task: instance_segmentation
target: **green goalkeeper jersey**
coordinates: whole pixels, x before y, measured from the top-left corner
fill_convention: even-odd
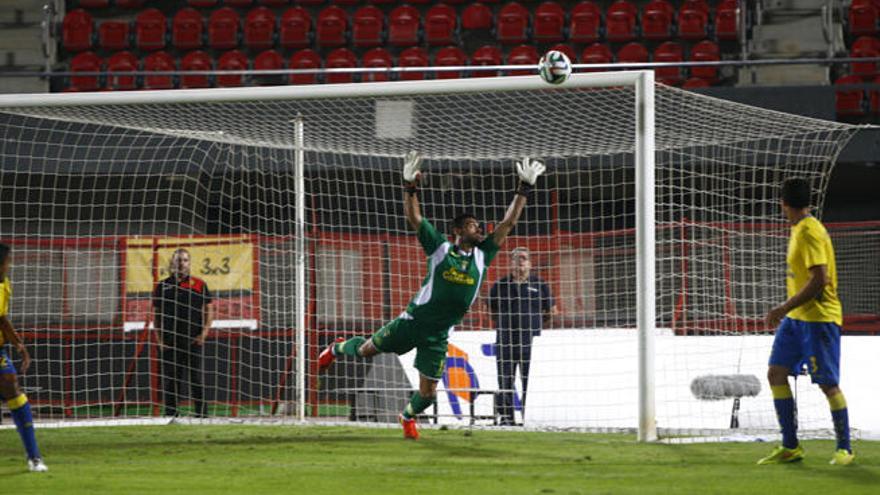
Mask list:
[[[479,293],[479,289],[485,277],[488,266],[499,250],[491,235],[472,249],[470,253],[465,253],[452,244],[424,218],[418,228],[418,238],[427,256],[427,274],[419,291],[408,305],[406,311],[402,317],[406,319],[410,318],[436,329],[446,330],[460,322]]]

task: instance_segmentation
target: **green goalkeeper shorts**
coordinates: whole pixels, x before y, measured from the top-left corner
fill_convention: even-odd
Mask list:
[[[374,345],[380,352],[392,352],[399,355],[403,355],[414,348],[417,350],[414,366],[421,374],[431,379],[438,380],[442,378],[446,360],[448,329],[427,328],[410,319],[397,318],[391,321],[378,330],[371,338]]]

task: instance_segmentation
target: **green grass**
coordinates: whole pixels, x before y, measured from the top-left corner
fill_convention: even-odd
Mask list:
[[[856,465],[840,468],[826,464],[834,445],[828,441],[806,441],[807,459],[794,465],[758,466],[754,462],[773,448],[768,443],[721,443],[674,445],[636,443],[630,435],[605,435],[495,431],[423,430],[420,441],[405,441],[398,430],[338,427],[260,426],[202,426],[172,425],[140,427],[99,427],[38,430],[38,438],[51,472],[43,474],[27,473],[20,443],[14,430],[0,430],[0,475],[13,494],[180,493],[227,494],[344,494],[503,494],[672,493],[695,494],[851,494],[880,492],[880,442],[856,442]]]

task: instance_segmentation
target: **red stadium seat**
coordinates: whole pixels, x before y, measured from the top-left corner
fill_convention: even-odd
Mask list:
[[[253,70],[276,70],[283,69],[284,63],[283,57],[276,51],[270,49],[259,53],[254,59],[253,66]],[[264,74],[254,75],[255,82],[259,85],[276,85],[283,84],[284,77],[280,75]]]
[[[649,53],[645,46],[638,42],[629,42],[618,50],[616,59],[618,63],[646,63],[649,58]]]
[[[516,2],[510,2],[502,7],[498,12],[496,19],[496,37],[501,43],[508,44],[525,43],[528,39],[528,33],[530,12],[524,6]]]
[[[848,11],[848,26],[850,34],[857,36],[864,35],[872,35],[878,33],[878,9],[873,0],[853,0]]]
[[[458,20],[455,9],[445,4],[440,3],[433,6],[426,12],[424,24],[425,41],[431,46],[454,44],[455,36]]]
[[[249,7],[253,4],[253,0],[223,0],[223,3],[231,7]]]
[[[143,59],[143,71],[173,71],[177,68],[173,57],[164,51],[158,51],[150,54]],[[143,89],[170,89],[174,88],[174,83],[173,76],[169,75],[146,75],[144,79]]]
[[[62,23],[62,45],[65,50],[73,52],[87,50],[91,48],[94,31],[92,16],[83,9],[76,9],[66,14]]]
[[[198,48],[202,46],[204,29],[203,24],[203,19],[200,13],[192,8],[183,8],[176,13],[172,21],[171,44],[176,48],[182,50],[188,50]]]
[[[79,0],[78,4],[80,8],[89,9],[94,9],[105,8],[110,5],[110,0]]]
[[[561,43],[552,46],[548,49],[551,50],[560,51],[566,55],[573,64],[577,59],[577,55],[574,49],[568,44]]]
[[[295,4],[296,3],[300,5],[319,5],[323,4],[326,0],[295,0]]]
[[[461,49],[455,46],[451,46],[437,50],[434,55],[434,65],[440,67],[463,66],[467,65],[467,56]],[[461,71],[443,71],[436,74],[436,79],[452,79],[461,77]]]
[[[531,65],[532,69],[514,70],[510,71],[509,75],[515,76],[520,75],[533,75],[537,73],[536,69],[538,61],[540,57],[536,48],[532,45],[520,45],[510,50],[507,57],[507,65]]]
[[[156,8],[150,8],[140,12],[135,19],[135,44],[139,49],[148,51],[164,49],[166,42],[167,21],[164,14]]]
[[[684,50],[681,44],[673,41],[667,41],[656,47],[653,54],[653,62],[680,62],[684,61]],[[664,67],[655,69],[655,77],[658,82],[669,85],[677,85],[681,84],[683,77],[681,67]]]
[[[412,46],[418,44],[419,40],[419,29],[421,21],[419,11],[408,5],[402,5],[393,9],[389,14],[389,24],[388,43],[394,46]]]
[[[290,4],[290,0],[257,0],[258,4],[267,6],[272,7],[281,7],[286,6]]]
[[[864,82],[859,76],[853,75],[847,75],[839,78],[835,82],[836,89],[835,93],[836,111],[839,116],[862,116],[866,114],[865,108],[866,98],[864,89],[860,88],[846,88],[847,85],[854,85],[864,84]]]
[[[675,9],[669,1],[665,0],[652,0],[644,7],[641,19],[642,35],[645,39],[654,40],[665,40],[670,38],[672,33],[672,24],[675,14]]]
[[[136,76],[130,75],[115,75],[114,72],[130,72],[138,70],[138,59],[131,52],[125,51],[115,53],[107,59],[107,89],[114,90],[132,90],[137,88],[137,81]]]
[[[274,45],[275,25],[275,16],[274,12],[266,7],[259,6],[248,12],[244,22],[244,45],[253,49],[259,49],[270,48]]]
[[[707,34],[708,16],[709,12],[707,4],[701,0],[686,0],[680,8],[678,16],[678,34],[681,39],[692,40],[697,40],[705,38]]]
[[[185,55],[181,61],[181,71],[206,71],[212,69],[212,61],[209,55],[203,51],[193,51]],[[210,86],[208,75],[182,75],[180,82],[181,88],[205,88]]]
[[[609,41],[614,42],[626,42],[634,40],[636,36],[635,30],[638,11],[636,6],[627,0],[616,0],[608,9],[606,16],[606,36]]]
[[[195,7],[212,7],[217,5],[218,0],[187,0],[188,5]]]
[[[288,69],[317,69],[322,67],[322,60],[320,55],[312,49],[304,49],[298,51],[291,56],[288,63]],[[288,81],[293,84],[315,84],[317,81],[317,74],[289,74]]]
[[[105,50],[112,51],[126,50],[129,46],[129,24],[124,21],[109,20],[101,23],[98,29],[98,33],[99,46]]]
[[[249,66],[249,61],[247,56],[242,52],[238,50],[231,50],[222,54],[218,60],[217,70],[248,70]],[[244,84],[244,75],[217,75],[217,86],[224,87],[238,87]]]
[[[346,48],[337,48],[329,53],[326,60],[325,68],[329,69],[336,68],[353,68],[358,66],[356,55],[350,50]],[[353,81],[353,74],[349,73],[340,73],[336,74],[326,74],[325,81],[330,84],[349,83]]]
[[[564,40],[565,14],[564,8],[554,1],[545,1],[538,6],[535,10],[533,25],[533,39],[537,42],[558,42]]]
[[[240,25],[240,17],[236,11],[228,7],[224,7],[213,11],[208,20],[208,46],[214,49],[221,50],[233,48],[238,46],[238,40]]]
[[[371,5],[366,5],[356,10],[352,17],[352,44],[357,47],[375,47],[381,45],[384,26],[384,13],[378,8]]]
[[[385,48],[375,48],[366,52],[362,59],[362,66],[366,68],[381,68],[379,67],[389,68],[393,66],[393,60],[391,55]],[[385,81],[389,80],[389,72],[363,73],[362,80],[366,82],[381,81]]]
[[[332,3],[339,5],[343,5],[350,6],[359,4],[362,0],[332,0]]]
[[[292,7],[283,13],[280,24],[280,46],[284,48],[300,48],[309,47],[312,28],[311,21],[311,17],[306,9],[299,7]]]
[[[78,54],[71,59],[70,66],[70,71],[75,73],[78,72],[99,72],[102,70],[103,60],[93,52],[87,51]],[[69,89],[73,91],[95,91],[100,87],[99,82],[99,76],[95,75],[88,75],[86,76],[71,76]]]
[[[600,36],[600,29],[602,16],[601,11],[597,4],[592,1],[583,1],[575,6],[571,12],[569,24],[569,38],[572,43],[590,43],[598,41]]]
[[[398,0],[369,0],[369,3],[376,4],[390,4],[397,3]]]
[[[737,41],[739,36],[739,21],[740,13],[738,0],[722,0],[716,8],[716,12],[714,20],[715,26],[715,35],[718,40]]]
[[[711,82],[707,80],[697,77],[691,77],[685,81],[682,87],[685,89],[702,88],[711,86]]]
[[[717,44],[709,40],[705,40],[698,43],[691,48],[690,61],[720,61],[720,51]],[[718,74],[718,69],[714,66],[706,67],[691,67],[691,76],[701,78],[713,83],[717,80]]]
[[[492,45],[484,45],[474,51],[471,57],[470,65],[475,66],[481,66],[502,65],[502,53],[499,47]],[[471,71],[471,77],[493,77],[499,75],[498,71]]]
[[[598,43],[594,43],[584,49],[581,55],[581,62],[585,64],[604,64],[613,63],[614,59],[613,54],[607,45]],[[593,72],[606,70],[608,69],[587,69],[586,72]]]
[[[876,57],[880,56],[880,40],[870,36],[861,36],[853,44],[850,50],[850,57],[855,58],[861,58]],[[878,73],[877,62],[853,62],[851,69],[852,74],[863,76],[872,76]]]
[[[320,11],[318,15],[316,31],[316,41],[319,46],[328,47],[340,46],[346,43],[346,35],[348,20],[346,12],[338,6],[331,5]]]
[[[469,30],[492,30],[494,20],[491,9],[482,3],[477,2],[471,4],[464,8],[461,15],[461,23],[462,29]]]
[[[402,51],[398,58],[398,65],[401,67],[425,67],[429,65],[429,60],[427,52],[423,48],[417,47],[411,47]],[[425,78],[425,72],[400,72],[400,80],[421,80]]]
[[[117,7],[125,9],[139,9],[146,4],[146,0],[114,0]]]

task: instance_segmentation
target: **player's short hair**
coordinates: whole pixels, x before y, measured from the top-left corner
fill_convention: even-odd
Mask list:
[[[462,213],[453,218],[452,223],[451,221],[452,228],[459,228],[459,229],[463,228],[467,220],[472,219],[477,220],[476,216],[469,212],[465,212],[467,213]]]
[[[807,180],[800,178],[792,178],[784,181],[781,190],[781,195],[783,203],[788,206],[794,208],[805,208],[810,206],[811,192],[811,188],[810,184]]]
[[[6,260],[11,250],[10,246],[9,245],[0,243],[0,264],[3,264]]]
[[[530,257],[530,252],[528,248],[523,246],[519,246],[511,250],[511,258],[514,258],[517,254],[522,253],[523,253],[528,257]]]

